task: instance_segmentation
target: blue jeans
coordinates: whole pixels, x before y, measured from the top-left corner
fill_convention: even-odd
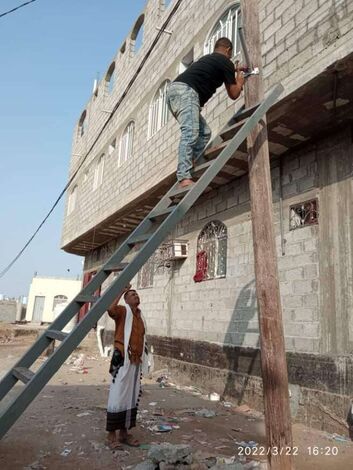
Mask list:
[[[174,82],[169,85],[167,96],[167,101],[169,109],[180,125],[181,133],[181,137],[179,147],[179,151],[177,171],[177,177],[178,181],[192,178],[191,171],[193,167],[193,162],[197,161],[205,148],[211,137],[211,131],[204,118],[202,117],[198,93],[192,88],[186,84],[179,82]]]

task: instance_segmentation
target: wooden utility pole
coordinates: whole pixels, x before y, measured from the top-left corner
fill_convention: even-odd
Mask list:
[[[261,356],[266,431],[269,450],[268,458],[271,470],[292,470],[292,438],[287,369],[284,340],[279,282],[273,220],[272,193],[266,120],[264,119],[252,131],[247,140],[249,157],[249,177],[256,283],[259,317]],[[262,74],[261,41],[259,23],[259,11],[258,0],[241,0],[242,23],[244,31],[246,45],[251,63],[246,65],[250,67],[259,67],[260,75],[249,76],[245,85],[245,108],[251,107],[263,100],[264,94]]]

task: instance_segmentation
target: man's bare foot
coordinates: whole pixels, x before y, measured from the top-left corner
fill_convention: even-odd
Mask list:
[[[127,445],[131,447],[139,447],[140,444],[138,440],[133,438],[133,436],[132,435],[127,433],[127,430],[121,430],[119,434],[119,442],[123,444]]]
[[[114,430],[113,432],[109,432],[106,440],[106,444],[111,450],[115,450],[121,448],[120,442],[117,440],[116,433]]]
[[[179,187],[182,188],[187,187],[195,183],[194,182],[192,179],[184,179],[179,182]]]

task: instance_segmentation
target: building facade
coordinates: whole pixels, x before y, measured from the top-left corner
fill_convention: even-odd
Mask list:
[[[283,1],[265,0],[259,3],[261,24],[264,85],[267,92],[276,83],[281,82],[285,90],[280,100],[267,115],[270,147],[274,218],[293,417],[316,426],[342,431],[352,393],[353,350],[352,217],[353,208],[352,179],[353,174],[352,117],[353,33],[350,26],[353,18],[353,0],[307,0]],[[110,64],[104,77],[96,87],[74,130],[70,177],[80,168],[69,189],[62,238],[62,249],[85,257],[84,278],[86,282],[156,203],[175,179],[179,128],[167,111],[165,96],[168,83],[195,60],[212,50],[217,37],[228,36],[236,43],[241,13],[239,3],[226,0],[183,0],[175,12],[176,1],[148,0],[144,10]],[[223,394],[261,406],[261,375],[259,363],[259,337],[255,287],[248,177],[244,174],[222,184],[201,198],[171,234],[165,247],[142,268],[132,283],[139,288],[150,340],[157,358],[181,376]],[[203,113],[215,136],[244,102],[241,98],[235,103],[228,99],[224,89],[220,89],[204,108]],[[125,91],[161,27],[170,15],[170,22],[126,95]],[[181,240],[187,247],[187,256],[172,260],[162,255]],[[115,106],[115,112],[100,132]],[[234,52],[242,56],[237,43]]]
[[[60,305],[68,304],[78,293],[81,289],[82,281],[77,279],[48,277],[37,276],[32,279],[29,292],[26,316],[26,321],[40,324],[53,322],[55,318],[55,312],[59,309]]]

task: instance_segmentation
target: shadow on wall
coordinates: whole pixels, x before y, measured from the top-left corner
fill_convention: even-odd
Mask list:
[[[223,395],[238,398],[238,404],[242,403],[241,402],[257,357],[258,357],[259,339],[257,341],[256,347],[245,351],[241,354],[236,347],[242,347],[247,333],[258,333],[258,328],[249,328],[250,321],[254,320],[257,312],[255,284],[255,280],[253,280],[245,285],[241,291],[234,307],[232,317],[225,335],[223,351],[227,359],[229,370]],[[240,370],[240,361],[242,361],[241,373],[246,374],[243,379],[235,374]]]

